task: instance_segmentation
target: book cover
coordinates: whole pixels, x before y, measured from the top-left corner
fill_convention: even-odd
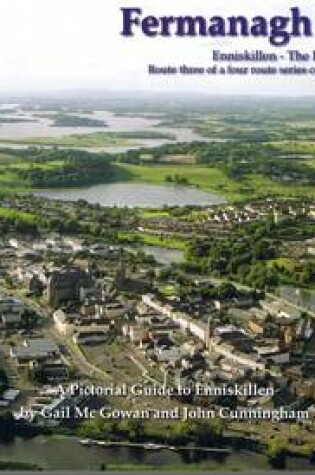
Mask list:
[[[226,0],[2,0],[0,4],[0,371],[0,469],[9,471],[146,472],[313,471],[315,458],[314,416],[315,410],[315,98],[314,4],[305,0],[230,1]]]

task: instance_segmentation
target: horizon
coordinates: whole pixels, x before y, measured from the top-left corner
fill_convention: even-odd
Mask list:
[[[241,94],[230,92],[223,92],[215,93],[197,90],[169,90],[147,89],[113,89],[91,88],[67,88],[40,90],[36,92],[32,90],[26,90],[18,89],[14,91],[0,92],[0,101],[11,99],[22,99],[20,100],[35,99],[89,99],[83,95],[97,96],[121,98],[127,96],[131,99],[136,96],[144,96],[148,98],[157,98],[157,96],[166,96],[179,97],[182,99],[188,99],[191,97],[206,97],[210,99],[228,98],[243,99],[248,100],[248,98],[253,99],[260,99],[265,100],[270,99],[274,100],[275,98],[292,100],[315,99],[315,93],[306,93],[303,91],[299,94],[292,95],[283,93],[260,93],[250,92]]]

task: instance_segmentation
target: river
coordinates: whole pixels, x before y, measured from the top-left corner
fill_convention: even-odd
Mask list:
[[[160,468],[171,466],[188,465],[194,463],[207,464],[207,469],[216,470],[240,470],[265,469],[270,469],[266,456],[244,450],[233,451],[229,454],[218,454],[192,451],[174,451],[163,449],[158,451],[141,449],[142,448],[81,446],[76,438],[56,436],[49,437],[39,436],[33,439],[24,440],[18,438],[12,443],[5,445],[0,445],[0,459],[8,461],[22,461],[28,463],[35,463],[47,470],[100,470],[102,464],[109,465],[148,465]],[[307,459],[288,457],[286,468],[292,470],[311,470],[313,467]]]
[[[224,199],[213,194],[202,191],[192,187],[168,185],[130,184],[132,183],[117,183],[113,184],[102,184],[80,189],[49,189],[34,191],[33,194],[37,196],[64,201],[75,201],[83,199],[93,204],[98,203],[103,206],[134,207],[157,208],[165,206],[199,205],[202,206],[225,203]]]

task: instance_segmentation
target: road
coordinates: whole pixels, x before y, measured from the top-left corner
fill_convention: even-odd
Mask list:
[[[17,296],[24,302],[27,307],[35,312],[43,318],[44,324],[43,330],[46,336],[50,337],[59,344],[61,348],[64,348],[68,351],[63,351],[63,358],[66,359],[70,357],[71,361],[82,376],[108,382],[109,376],[107,373],[89,362],[81,351],[69,338],[65,338],[56,331],[53,322],[52,315],[52,311],[50,308],[42,306],[22,294],[18,291],[14,290],[11,291],[4,288],[0,288],[0,292],[12,296]]]
[[[57,342],[61,348],[66,348],[68,355],[64,357],[70,356],[73,364],[78,370],[81,375],[100,381],[105,381],[108,383],[110,377],[107,373],[96,366],[87,360],[83,353],[77,345],[68,338],[63,337],[57,332],[53,326],[46,327],[46,332],[51,336],[53,340]]]

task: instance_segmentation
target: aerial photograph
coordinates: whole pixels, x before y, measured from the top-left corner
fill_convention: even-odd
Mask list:
[[[87,1],[4,0],[0,13],[7,18],[0,33],[0,367],[0,471],[193,471],[312,471],[315,467],[315,114],[314,78],[308,77],[276,77],[260,70],[257,76],[244,78],[241,72],[224,78],[205,77],[197,72],[197,64],[210,64],[211,46],[201,38],[179,50],[183,39],[159,39],[153,44],[145,38],[131,39],[119,34],[121,22],[118,2],[95,0],[95,12]],[[249,39],[241,39],[236,48],[243,56],[263,57]],[[232,69],[234,47],[229,43],[220,61]],[[13,24],[22,35],[3,46]],[[280,52],[265,48],[267,60],[280,61]],[[160,4],[159,14],[168,9],[166,0],[148,1],[148,7]],[[242,13],[253,14],[253,2],[246,0]],[[198,0],[191,10],[209,9],[204,0]],[[174,10],[185,14],[181,1],[174,0]],[[288,62],[295,62],[300,54],[290,52]],[[173,73],[180,66],[183,76]],[[274,9],[265,4],[265,13]]]

